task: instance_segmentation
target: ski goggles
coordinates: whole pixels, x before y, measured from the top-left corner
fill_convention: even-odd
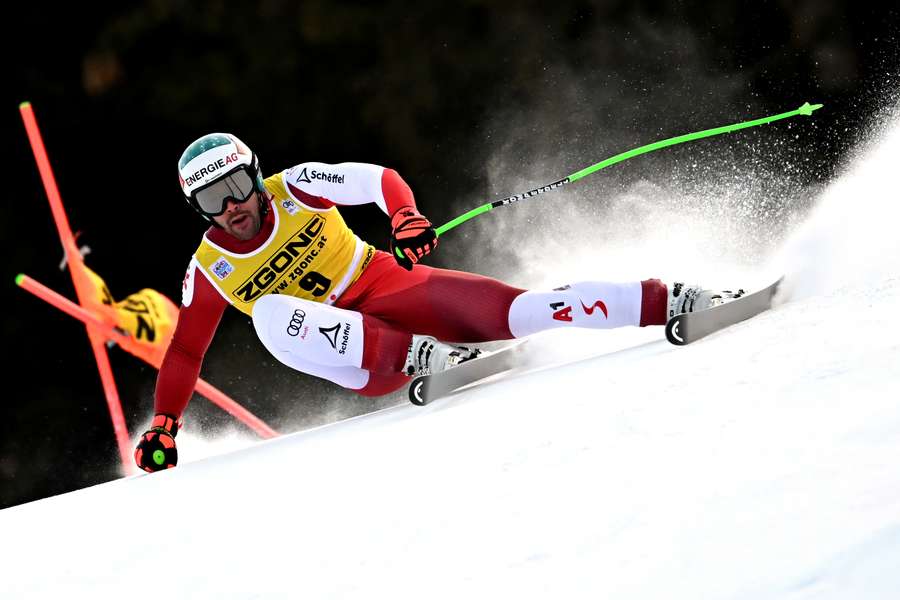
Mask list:
[[[229,200],[239,203],[245,203],[256,190],[255,177],[248,166],[242,165],[213,182],[191,193],[190,199],[195,208],[204,214],[211,217],[218,216],[225,212]]]

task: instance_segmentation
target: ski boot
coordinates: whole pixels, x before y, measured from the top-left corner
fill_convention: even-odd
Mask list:
[[[697,285],[686,285],[680,282],[676,282],[668,287],[668,320],[679,314],[698,311],[708,309],[730,301],[744,295],[744,290],[740,289],[736,292],[728,291],[717,291],[707,290]]]
[[[454,367],[480,355],[480,350],[448,344],[437,340],[433,337],[413,334],[403,372],[410,376],[416,376],[431,375]]]

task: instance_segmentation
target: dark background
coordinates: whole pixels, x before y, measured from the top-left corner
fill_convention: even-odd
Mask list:
[[[386,3],[283,2],[234,3],[161,1],[19,4],[10,18],[3,109],[8,182],[2,226],[6,253],[1,281],[6,281],[3,324],[5,387],[0,445],[0,508],[117,478],[118,456],[102,390],[83,326],[13,285],[21,271],[72,298],[70,275],[57,269],[63,254],[17,107],[25,99],[34,106],[72,227],[92,250],[86,262],[105,279],[116,299],[148,286],[179,302],[183,272],[205,226],[180,197],[175,175],[176,160],[187,143],[210,130],[235,133],[257,152],[266,175],[306,160],[370,162],[396,168],[410,184],[423,211],[439,224],[476,205],[522,190],[513,184],[545,184],[618,152],[669,136],[791,110],[808,101],[827,105],[793,139],[807,153],[802,177],[811,183],[825,181],[892,96],[898,69],[898,10],[850,0],[679,2],[670,1]],[[229,310],[206,361],[203,376],[285,433],[403,401],[402,394],[370,402],[272,363],[242,314]],[[115,348],[110,353],[131,435],[138,435],[151,415],[155,371]],[[479,259],[474,239],[461,229],[447,238],[429,264],[492,272],[497,261]],[[389,234],[387,220],[373,205],[343,212],[351,227],[363,238],[385,248]],[[186,412],[191,425],[211,437],[233,426],[226,415],[197,398]],[[618,167],[615,181],[639,178],[656,155]],[[499,157],[516,168],[490,182],[486,163]],[[564,155],[568,170],[547,172],[541,160]]]

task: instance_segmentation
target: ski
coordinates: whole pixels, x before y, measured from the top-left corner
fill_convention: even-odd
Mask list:
[[[409,400],[415,405],[423,406],[434,400],[448,395],[462,388],[485,379],[499,373],[523,366],[527,361],[522,360],[526,354],[526,340],[521,340],[507,347],[487,353],[463,363],[453,368],[435,374],[416,377],[411,383],[408,389]]]
[[[681,314],[669,319],[666,326],[666,336],[669,342],[679,346],[689,344],[717,331],[755,316],[771,307],[773,299],[783,279],[779,278],[776,282],[760,290],[706,310]]]

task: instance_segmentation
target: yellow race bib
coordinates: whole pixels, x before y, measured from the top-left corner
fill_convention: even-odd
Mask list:
[[[331,304],[358,278],[373,256],[375,248],[361,241],[347,226],[337,209],[315,210],[307,207],[291,197],[283,184],[283,174],[279,173],[265,180],[266,189],[273,198],[269,209],[274,211],[275,226],[269,237],[259,248],[248,254],[239,254],[228,251],[212,242],[205,236],[193,257],[206,277],[232,305],[250,316],[255,300],[269,293],[286,294],[309,300]]]

